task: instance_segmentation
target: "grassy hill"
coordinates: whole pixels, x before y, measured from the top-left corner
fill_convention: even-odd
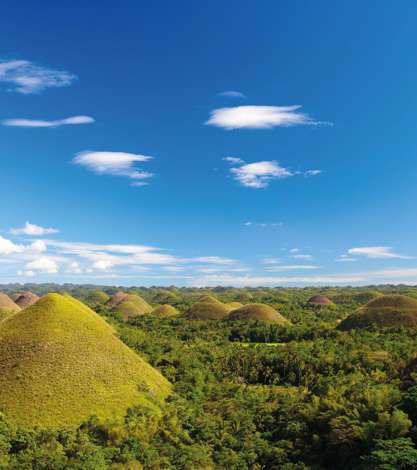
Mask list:
[[[266,322],[284,325],[291,323],[275,310],[271,307],[265,304],[257,303],[248,304],[237,309],[232,311],[226,318],[227,321],[248,320],[258,320]]]
[[[357,328],[378,327],[382,328],[387,327],[403,326],[408,327],[417,327],[417,300],[403,295],[385,295],[376,298],[357,310],[356,312],[345,319],[338,325],[338,329],[343,330],[348,330]]]
[[[29,291],[21,293],[17,298],[16,297],[15,303],[22,309],[26,308],[35,303],[40,298],[36,295]]]
[[[69,296],[57,294],[48,294],[31,306],[4,320],[0,327],[0,411],[21,425],[30,426],[47,426],[76,425],[94,414],[103,420],[120,419],[129,407],[139,405],[157,410],[157,402],[164,399],[171,389],[169,383],[164,377],[118,339],[114,334],[113,328],[94,312],[80,302]]]
[[[174,307],[170,305],[166,304],[157,307],[152,311],[152,315],[162,318],[162,317],[166,317],[175,316],[179,314],[179,311]]]
[[[129,294],[119,291],[113,295],[107,303],[107,305],[114,309],[116,311],[120,312],[125,320],[137,316],[146,314],[151,313],[153,309],[144,299],[137,295],[133,294]]]
[[[0,293],[0,321],[1,321],[12,314],[20,310],[20,307],[7,295],[1,292]]]
[[[203,302],[201,300],[192,305],[183,315],[183,317],[192,320],[220,320],[226,317],[230,310],[221,302],[214,298],[208,299],[204,298]]]
[[[333,303],[329,298],[323,295],[317,294],[319,295],[315,295],[309,298],[308,303],[308,304],[312,305],[321,306],[332,305]]]

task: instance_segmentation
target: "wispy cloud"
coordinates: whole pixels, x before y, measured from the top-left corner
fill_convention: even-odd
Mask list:
[[[265,129],[277,127],[289,127],[301,125],[308,125],[312,126],[325,125],[330,125],[330,123],[317,121],[311,118],[308,114],[300,112],[301,105],[285,106],[258,106],[253,105],[249,106],[226,107],[212,110],[209,118],[206,122],[206,124],[230,130],[237,129]]]
[[[394,252],[391,247],[383,246],[372,246],[370,247],[362,247],[352,248],[348,250],[348,255],[353,255],[364,256],[371,259],[391,259],[395,258],[402,259],[413,259],[416,257],[402,255]]]
[[[316,169],[312,169],[304,172],[303,174],[308,177],[309,176],[316,176],[322,174],[322,170]]]
[[[26,264],[25,269],[26,267],[26,272],[29,271],[33,272],[38,271],[49,274],[53,274],[57,273],[59,269],[58,264],[54,259],[47,257],[41,257]]]
[[[243,224],[243,225],[249,227],[258,227],[263,228],[276,227],[282,227],[284,224],[282,222],[268,223],[263,223],[248,221]]]
[[[234,179],[244,186],[247,187],[259,189],[268,187],[270,181],[276,179],[281,179],[293,176],[292,172],[286,168],[280,166],[278,162],[274,161],[262,161],[254,163],[246,164],[233,168],[230,170],[234,177]]]
[[[191,285],[198,287],[230,286],[237,287],[253,287],[270,286],[293,285],[360,285],[374,283],[406,284],[417,285],[417,268],[412,268],[404,269],[396,268],[391,269],[358,273],[326,274],[303,276],[239,276],[231,274],[208,275],[197,278],[193,278]]]
[[[235,98],[246,98],[246,95],[243,93],[238,91],[230,90],[228,91],[224,91],[217,94],[220,96]]]
[[[67,125],[77,125],[94,123],[95,122],[94,118],[87,116],[79,115],[81,116],[75,116],[59,120],[42,120],[28,119],[20,118],[8,119],[1,121],[2,125],[6,126],[15,127],[44,128],[52,128]]]
[[[25,60],[0,61],[0,81],[12,85],[7,91],[15,91],[24,94],[38,93],[47,88],[55,87],[62,87],[69,86],[77,77],[69,72],[50,69]]]
[[[142,186],[148,184],[145,180],[151,178],[154,174],[144,171],[138,170],[135,166],[135,162],[146,162],[152,159],[152,157],[143,155],[123,152],[97,151],[99,152],[85,151],[77,154],[74,158],[72,162],[90,170],[97,174],[104,175],[124,176],[131,179],[134,186]]]
[[[223,160],[228,162],[229,163],[233,165],[236,165],[245,163],[246,162],[242,159],[238,157],[234,157],[229,156],[225,157],[224,156]]]
[[[305,254],[295,253],[297,254],[292,254],[290,257],[294,259],[308,260],[312,260],[313,258],[313,256],[309,254]]]
[[[10,233],[17,235],[40,236],[45,236],[43,235],[58,233],[59,231],[58,229],[50,227],[50,228],[43,227],[35,224],[31,224],[28,220],[23,227],[19,228],[14,228],[10,229]]]
[[[321,266],[313,265],[274,265],[267,268],[266,267],[266,271],[273,272],[289,271],[306,270],[313,270],[321,268],[319,267]]]

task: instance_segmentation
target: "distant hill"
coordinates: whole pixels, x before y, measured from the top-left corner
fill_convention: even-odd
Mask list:
[[[124,320],[137,316],[147,314],[152,312],[153,308],[143,299],[139,296],[135,294],[128,294],[121,291],[118,291],[108,300],[107,305],[114,309],[122,314]]]
[[[179,311],[174,307],[170,305],[166,304],[157,307],[152,311],[152,315],[162,318],[163,317],[168,317],[175,316],[179,314]]]
[[[256,303],[248,304],[237,309],[232,311],[226,318],[225,321],[250,320],[256,320],[283,325],[290,324],[290,322],[274,309],[266,304]]]
[[[21,294],[16,298],[15,303],[22,309],[26,308],[35,303],[39,298],[37,295],[29,291],[26,291]]]
[[[372,300],[344,320],[338,325],[338,329],[343,330],[348,330],[357,328],[378,327],[382,328],[387,327],[401,326],[410,327],[417,327],[417,300],[403,295],[383,295]]]
[[[93,414],[102,419],[120,419],[129,407],[139,405],[158,411],[157,403],[170,392],[170,385],[163,376],[117,338],[112,327],[88,307],[68,295],[48,294],[29,307],[9,317],[0,324],[0,411],[22,426],[48,426],[77,425]]]
[[[323,295],[318,294],[313,296],[308,300],[308,304],[312,305],[321,306],[332,305],[333,303],[329,298]]]
[[[221,302],[213,297],[209,296],[202,296],[200,300],[191,306],[182,316],[185,318],[192,320],[220,320],[226,317],[230,310]]]
[[[7,295],[1,292],[0,293],[0,321],[12,314],[20,310],[20,307]]]

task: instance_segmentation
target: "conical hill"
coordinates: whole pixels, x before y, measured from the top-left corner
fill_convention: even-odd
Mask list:
[[[22,309],[26,308],[35,303],[39,298],[37,295],[31,292],[27,291],[28,292],[24,292],[18,296],[15,302],[18,306]]]
[[[82,303],[67,295],[48,294],[31,306],[9,317],[0,324],[0,411],[20,425],[29,426],[67,426],[76,425],[94,415],[103,420],[117,420],[122,418],[129,407],[140,405],[159,411],[157,404],[170,392],[170,384],[161,374],[142,359],[115,336],[113,329],[106,321]]]
[[[244,320],[256,320],[283,325],[290,324],[290,322],[274,309],[268,305],[259,303],[255,303],[249,304],[232,311],[225,319],[229,321]]]
[[[139,296],[135,294],[129,294],[119,291],[111,297],[107,304],[111,307],[116,311],[120,312],[125,320],[137,316],[146,314],[151,313],[153,309],[144,299]]]
[[[348,330],[358,328],[374,327],[378,328],[402,326],[407,327],[417,328],[417,300],[403,295],[383,295],[369,302],[344,320],[338,325],[338,329],[343,330]]]
[[[168,304],[164,304],[157,307],[152,311],[152,315],[162,318],[165,317],[170,317],[175,316],[179,314],[179,311],[174,307]]]
[[[12,314],[20,310],[20,307],[7,295],[1,292],[0,293],[0,321]]]

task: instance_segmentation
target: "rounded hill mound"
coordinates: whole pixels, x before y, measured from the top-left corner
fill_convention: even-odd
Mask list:
[[[230,310],[223,304],[215,298],[215,302],[209,301],[201,301],[197,302],[193,305],[183,314],[183,318],[186,318],[192,320],[220,320],[226,317]]]
[[[9,296],[5,294],[0,292],[0,321],[12,314],[20,310],[20,308]]]
[[[243,306],[243,304],[239,302],[228,302],[230,303],[226,303],[225,305],[229,310],[230,311],[235,310]]]
[[[168,317],[175,316],[179,314],[179,311],[174,307],[170,305],[166,304],[157,307],[152,311],[152,315],[162,318],[163,317]]]
[[[0,411],[20,425],[48,427],[77,425],[94,415],[103,420],[121,420],[128,408],[139,404],[158,412],[158,404],[170,391],[170,384],[163,376],[117,338],[112,327],[88,307],[68,295],[48,294],[31,306],[9,317],[0,324]]]
[[[207,294],[200,296],[197,301],[197,302],[214,303],[218,304],[222,304],[223,303],[216,298],[216,297],[209,295],[205,295]]]
[[[95,289],[90,291],[89,291],[86,297],[86,300],[90,302],[98,303],[99,304],[103,304],[109,301],[110,300],[110,296],[103,291],[101,290]]]
[[[16,304],[22,309],[26,308],[35,303],[39,298],[37,295],[31,292],[27,291],[19,295],[15,301]]]
[[[338,325],[338,329],[343,330],[348,330],[358,328],[376,327],[379,328],[400,326],[411,327],[417,327],[417,300],[403,295],[383,295],[369,302],[344,320]]]
[[[274,309],[266,304],[256,303],[252,304],[248,304],[244,306],[232,311],[226,318],[227,321],[257,320],[272,323],[284,325],[291,323]]]
[[[152,312],[152,307],[143,299],[139,296],[135,294],[129,294],[119,291],[111,297],[107,304],[109,306],[115,310],[121,313],[125,321],[133,317],[147,314]]]
[[[327,297],[323,295],[318,294],[313,296],[308,300],[308,304],[313,305],[320,306],[333,305],[333,302]]]

